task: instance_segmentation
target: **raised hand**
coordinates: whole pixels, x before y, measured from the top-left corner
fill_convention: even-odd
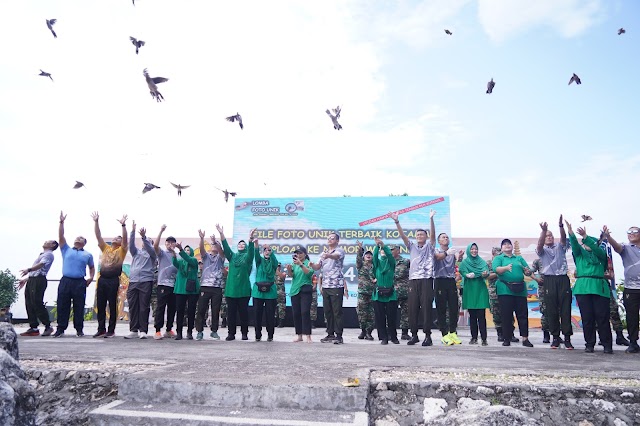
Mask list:
[[[546,233],[548,229],[548,225],[547,222],[543,222],[541,223],[540,224],[541,230]]]
[[[59,220],[62,224],[65,220],[67,215],[63,214],[63,213],[61,210]]]
[[[99,220],[99,215],[97,211],[96,211],[91,214],[92,218],[95,222],[98,222]]]
[[[129,217],[125,214],[124,214],[121,219],[118,220],[118,221],[121,225],[125,225],[126,222],[128,218]]]
[[[143,226],[139,231],[139,233],[141,237],[141,238],[145,239],[146,237],[146,230]]]
[[[559,218],[559,226],[562,227],[563,223],[563,215],[561,214]]]
[[[378,237],[375,237],[374,240],[376,244],[380,247],[382,247],[384,244],[382,240]]]
[[[363,243],[361,241],[357,240],[356,242],[357,246],[361,249],[363,248]]]
[[[223,227],[218,224],[216,224],[216,228],[219,233],[219,234],[223,234],[224,230],[223,232]]]
[[[135,221],[136,220],[132,221],[132,229],[135,234],[136,229],[136,225]]]
[[[398,213],[396,212],[390,212],[389,215],[393,220],[397,222],[398,220]]]
[[[205,231],[201,230],[198,230],[198,233],[201,240],[204,240],[206,234]]]
[[[161,232],[164,232],[165,231],[167,227],[166,224],[163,224],[161,227]]]
[[[566,226],[567,226],[567,231],[568,229],[569,234],[573,234],[573,232],[571,224],[566,220],[564,221]]]
[[[211,243],[215,245],[216,243],[217,245],[217,240],[215,236],[216,235],[211,235],[211,237],[210,235]]]
[[[583,237],[583,238],[587,236],[586,227],[584,228],[580,227],[577,229],[577,233]]]
[[[610,236],[610,231],[608,227],[606,226],[608,225],[604,225],[602,231],[605,236],[608,237]]]
[[[431,219],[435,216],[436,212],[435,210],[431,209],[430,212],[430,219]]]
[[[176,243],[176,247],[181,251],[183,250],[182,242],[178,243]]]
[[[254,235],[257,230],[257,228],[254,228],[250,231],[249,236],[250,239],[255,237],[254,236]]]

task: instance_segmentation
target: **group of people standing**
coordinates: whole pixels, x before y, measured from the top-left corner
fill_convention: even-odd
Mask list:
[[[358,297],[357,311],[361,332],[359,339],[374,340],[372,333],[374,326],[381,344],[399,343],[396,324],[400,313],[401,339],[412,345],[419,343],[418,329],[422,328],[424,335],[422,346],[431,346],[432,305],[435,298],[438,327],[445,345],[461,344],[456,330],[460,308],[456,274],[461,277],[462,309],[468,310],[472,337],[469,343],[487,345],[486,308],[491,309],[503,347],[519,341],[514,334],[514,313],[523,345],[529,348],[527,293],[524,276],[533,276],[542,288],[543,326],[552,339],[551,347],[572,349],[571,300],[575,294],[581,313],[587,352],[594,352],[596,328],[605,353],[612,353],[612,336],[609,324],[611,289],[608,282],[612,269],[600,244],[606,239],[621,256],[625,270],[624,297],[630,341],[626,352],[640,352],[637,342],[640,304],[640,229],[632,226],[627,233],[630,244],[621,244],[614,240],[605,225],[599,240],[587,235],[585,228],[578,228],[579,242],[568,221],[559,220],[560,240],[557,244],[546,222],[540,224],[541,232],[536,249],[538,257],[532,270],[522,257],[515,254],[510,239],[503,239],[500,249],[494,247],[492,261],[482,260],[476,242],[457,252],[449,246],[449,236],[444,232],[436,236],[432,209],[429,230],[417,229],[414,242],[405,235],[397,213],[389,213],[409,253],[409,259],[403,258],[397,245],[387,245],[378,237],[373,252],[364,250],[361,242],[357,242]],[[221,226],[215,225],[220,237],[211,236],[210,250],[205,248],[205,232],[199,229],[201,266],[190,246],[183,246],[172,237],[165,238],[165,250],[158,247],[167,226],[162,226],[155,242],[147,238],[145,227],[139,230],[140,248],[136,243],[136,223],[127,234],[126,215],[119,220],[123,233],[106,244],[101,235],[99,216],[96,211],[93,216],[95,234],[102,253],[96,293],[98,330],[94,338],[115,336],[119,280],[127,250],[132,256],[127,294],[130,320],[128,338],[147,338],[151,296],[157,266],[157,303],[154,315],[155,338],[194,339],[203,340],[207,313],[211,310],[211,338],[218,339],[220,309],[224,297],[228,307],[228,341],[235,340],[238,324],[242,340],[248,340],[248,304],[252,297],[255,310],[255,340],[262,341],[263,317],[268,341],[273,341],[276,324],[278,299],[286,277],[292,278],[290,291],[296,342],[312,342],[311,307],[316,286],[315,275],[319,272],[327,334],[320,342],[343,344],[343,298],[348,298],[348,290],[343,273],[344,251],[339,245],[340,235],[331,232],[327,240],[328,248],[312,263],[304,246],[296,248],[290,263],[280,262],[269,245],[260,245],[252,229],[247,242],[240,239],[235,252],[230,248]],[[65,215],[60,212],[59,241],[46,241],[33,266],[21,272],[27,287],[25,297],[30,327],[23,335],[39,336],[38,323],[45,325],[44,335],[63,336],[67,328],[72,304],[76,336],[83,336],[83,319],[86,290],[95,275],[93,256],[83,249],[87,240],[79,235],[70,248],[64,236]],[[58,327],[54,334],[42,301],[47,282],[45,278],[59,244],[63,260],[63,275],[58,288]],[[576,282],[572,289],[568,274],[566,256],[569,246],[576,265]],[[249,279],[255,263],[256,273],[254,283]],[[106,318],[107,305],[110,313],[108,325]],[[88,267],[90,278],[84,279]]]

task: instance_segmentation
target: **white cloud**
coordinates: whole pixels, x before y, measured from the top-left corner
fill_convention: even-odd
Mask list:
[[[547,27],[565,37],[573,37],[581,34],[599,20],[604,6],[602,0],[538,0],[534,1],[526,0],[478,0],[478,15],[480,22],[491,39],[499,42],[513,36],[525,33],[535,27]]]

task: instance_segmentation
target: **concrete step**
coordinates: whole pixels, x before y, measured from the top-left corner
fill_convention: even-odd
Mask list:
[[[357,412],[322,410],[271,408],[244,408],[216,407],[204,405],[194,405],[170,403],[150,404],[143,404],[136,402],[118,400],[105,405],[94,410],[89,414],[92,424],[98,426],[116,425],[131,426],[177,426],[244,425],[295,426],[342,426],[346,425],[365,426],[369,424],[367,413],[363,411]]]
[[[170,406],[177,405],[190,405],[244,409],[248,407],[264,409],[322,410],[344,412],[365,412],[368,393],[368,373],[359,376],[365,378],[360,387],[344,387],[336,380],[316,380],[310,379],[293,383],[286,377],[287,373],[286,369],[281,372],[283,376],[277,381],[273,380],[269,383],[264,383],[259,376],[245,375],[243,380],[233,383],[210,380],[198,381],[196,377],[183,376],[175,379],[164,377],[134,374],[123,378],[118,387],[118,396],[120,400],[136,403],[140,405]]]

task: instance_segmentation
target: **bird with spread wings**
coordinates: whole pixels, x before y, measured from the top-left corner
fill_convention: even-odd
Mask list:
[[[225,202],[228,202],[229,195],[230,195],[234,197],[238,194],[235,192],[231,192],[225,189],[226,190],[219,189],[221,188],[216,187],[216,189],[217,189],[224,193],[224,196]]]
[[[336,108],[331,110],[327,109],[325,112],[329,115],[332,121],[335,130],[340,130],[343,128],[342,127],[338,121],[340,117],[341,112],[341,108],[342,107],[338,106]],[[331,113],[332,110],[333,114]]]
[[[146,68],[143,70],[143,74],[146,80],[148,87],[153,98],[155,98],[157,102],[161,102],[164,98],[160,92],[158,91],[157,84],[166,82],[170,79],[162,77],[150,77],[148,72]]]
[[[178,192],[178,196],[181,196],[182,190],[187,188],[191,185],[184,186],[186,185],[175,184],[171,182],[170,182],[177,190]]]

